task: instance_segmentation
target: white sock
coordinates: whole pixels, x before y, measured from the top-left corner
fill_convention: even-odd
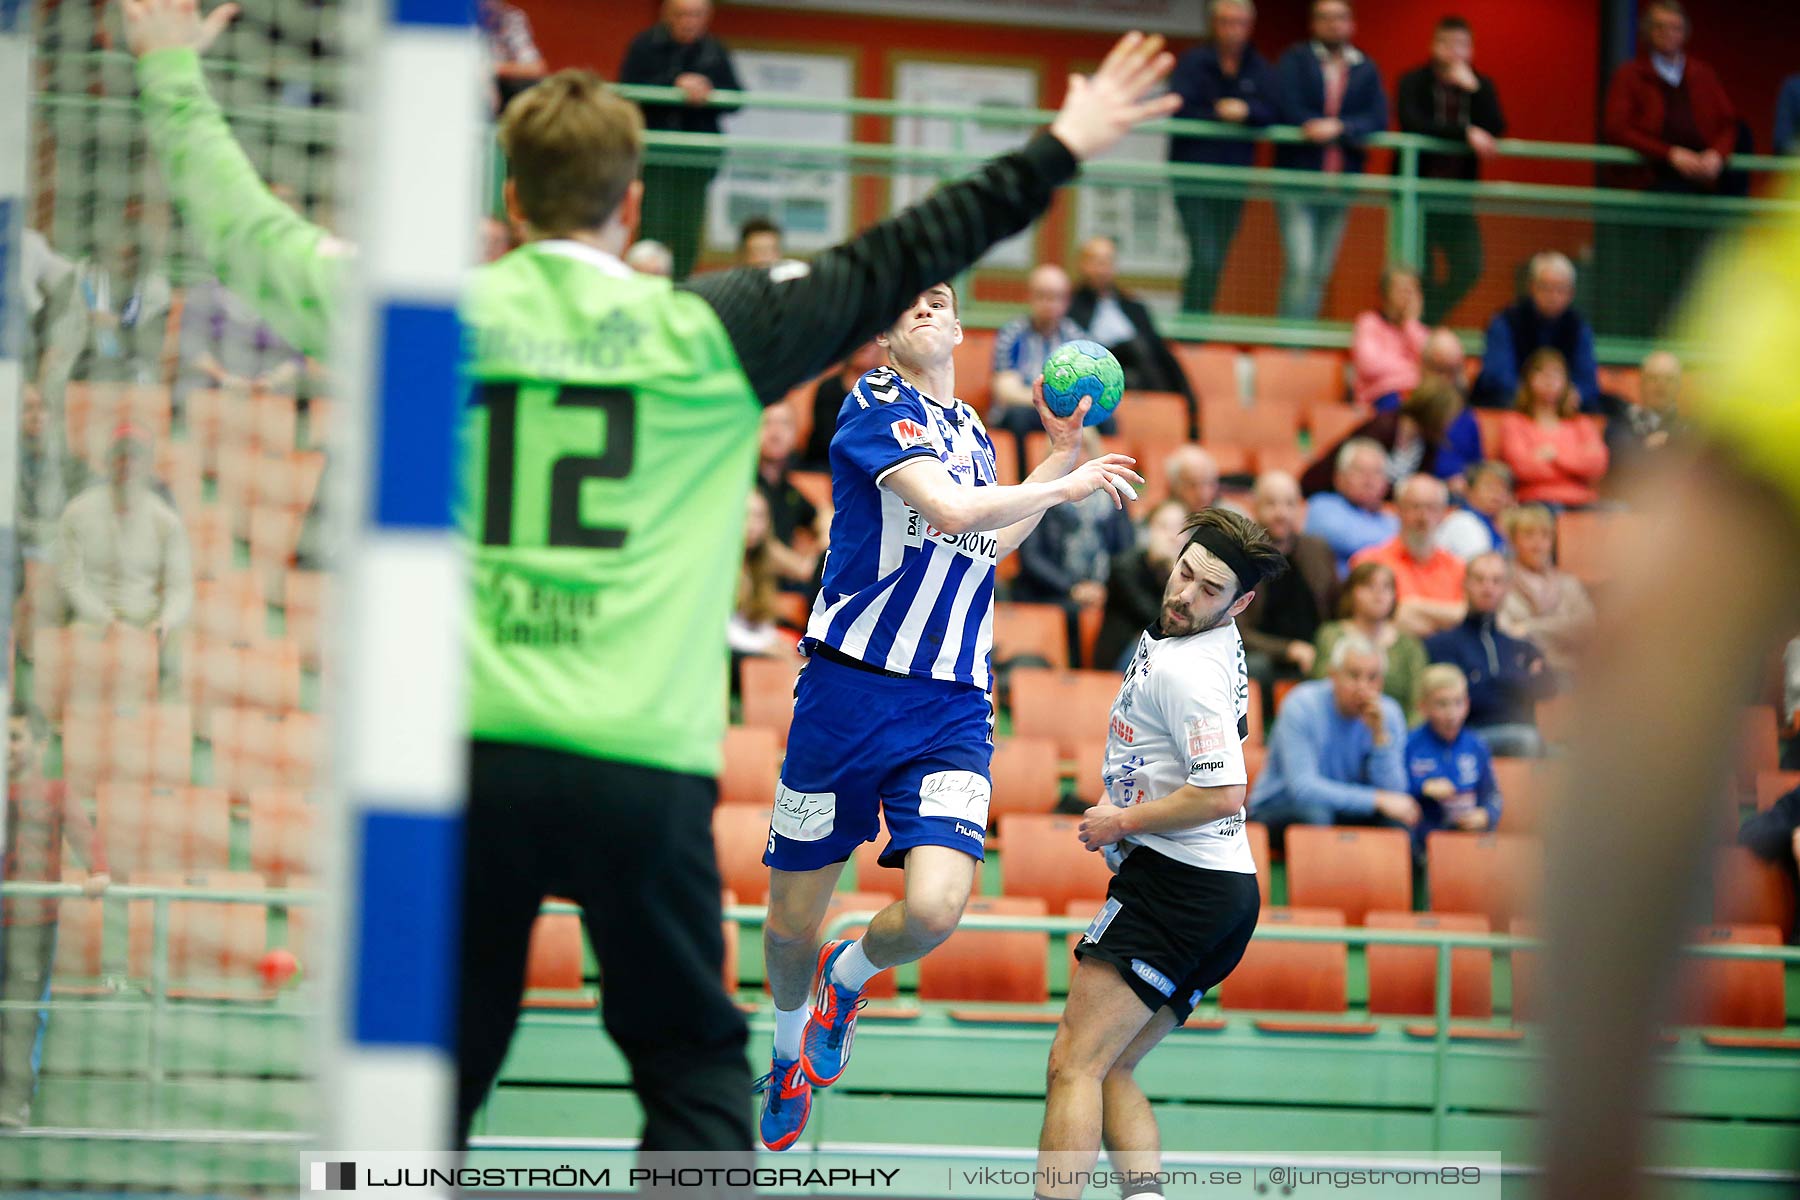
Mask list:
[[[831,971],[832,981],[840,986],[860,991],[882,969],[871,963],[864,950],[862,939],[858,939],[838,956]]]
[[[799,1057],[803,1035],[810,1011],[810,1004],[804,1003],[798,1008],[790,1011],[776,1008],[775,1015],[774,1057],[784,1061],[794,1061]]]

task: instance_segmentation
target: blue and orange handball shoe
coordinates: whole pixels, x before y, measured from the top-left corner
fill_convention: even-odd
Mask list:
[[[829,1087],[841,1077],[849,1060],[858,1010],[864,1005],[861,989],[846,988],[832,982],[831,972],[837,958],[853,944],[848,939],[825,943],[819,951],[817,980],[810,1016],[803,1035],[800,1064],[808,1079],[817,1087]]]
[[[812,1087],[798,1061],[773,1059],[771,1071],[756,1082],[755,1089],[764,1095],[759,1127],[761,1141],[770,1151],[784,1151],[793,1145],[803,1131],[810,1114]]]

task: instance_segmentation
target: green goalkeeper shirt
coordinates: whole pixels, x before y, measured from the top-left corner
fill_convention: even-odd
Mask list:
[[[728,656],[724,635],[742,559],[743,514],[754,474],[759,411],[884,329],[928,285],[951,278],[1041,213],[1076,165],[1060,141],[1041,133],[1023,147],[806,264],[737,270],[699,277],[680,287],[632,273],[611,255],[574,241],[536,241],[474,272],[464,295],[467,396],[446,398],[445,419],[458,422],[462,468],[456,520],[472,552],[476,594],[469,616],[471,734],[478,739],[539,746],[691,774],[716,775],[726,711]],[[352,257],[343,246],[268,193],[230,135],[191,51],[161,51],[140,59],[141,108],[173,196],[212,269],[281,333],[310,355],[328,352],[332,306]]]

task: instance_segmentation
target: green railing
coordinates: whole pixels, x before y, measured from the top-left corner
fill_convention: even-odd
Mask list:
[[[1327,176],[1317,172],[1124,160],[1114,154],[1087,165],[1073,190],[1078,198],[1104,188],[1131,192],[1137,208],[1150,192],[1261,204],[1283,200],[1335,205],[1378,216],[1383,231],[1371,233],[1371,217],[1360,218],[1338,267],[1353,308],[1373,307],[1375,275],[1384,261],[1424,263],[1429,223],[1465,213],[1479,217],[1488,245],[1485,289],[1451,314],[1462,330],[1478,329],[1511,293],[1517,268],[1537,249],[1561,247],[1583,268],[1580,301],[1596,325],[1604,361],[1632,361],[1647,349],[1704,238],[1749,220],[1800,211],[1800,202],[1772,196],[1689,196],[1562,182],[1440,180],[1419,174],[1423,153],[1469,154],[1467,145],[1415,135],[1382,132],[1365,144],[1392,157],[1369,173]],[[709,102],[774,112],[882,119],[884,128],[837,145],[788,139],[655,132],[649,135],[650,164],[724,165],[766,177],[825,171],[858,176],[951,178],[974,167],[984,156],[968,148],[975,127],[1016,129],[1020,140],[1055,115],[1047,110],[971,108],[895,101],[719,92]],[[1292,320],[1273,315],[1267,284],[1283,260],[1280,247],[1265,230],[1249,233],[1257,248],[1237,269],[1257,286],[1218,309],[1184,308],[1166,315],[1165,332],[1176,336],[1253,343],[1340,347],[1348,344],[1347,304],[1339,300],[1335,319]],[[1490,174],[1525,165],[1535,173],[1636,164],[1642,159],[1621,147],[1501,138]],[[1243,127],[1214,122],[1165,121],[1143,127],[1145,132],[1209,139],[1245,140]],[[934,147],[896,144],[896,122],[911,119],[947,123],[950,135]],[[964,319],[976,325],[996,324],[1017,314],[1018,303],[985,301],[976,287]],[[1730,169],[1764,176],[1793,169],[1797,160],[1765,154],[1734,157]],[[1168,244],[1139,252],[1160,255],[1163,279],[1184,248],[1180,234],[1163,218]],[[621,93],[641,103],[681,103],[677,89],[621,86]],[[1306,140],[1293,126],[1257,130],[1253,141],[1292,145]],[[870,212],[865,195],[855,225],[887,215],[894,201]],[[1043,247],[1046,258],[1068,259],[1071,245]],[[1136,278],[1155,297],[1158,283]],[[714,265],[722,248],[714,236]]]

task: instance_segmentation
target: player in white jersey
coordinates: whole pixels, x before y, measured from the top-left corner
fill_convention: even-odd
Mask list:
[[[1239,961],[1255,927],[1260,905],[1254,862],[1243,832],[1247,777],[1241,745],[1248,732],[1249,692],[1244,647],[1234,622],[1262,582],[1285,570],[1285,560],[1261,526],[1230,509],[1208,508],[1188,519],[1189,539],[1167,584],[1158,623],[1142,635],[1111,714],[1104,775],[1106,795],[1085,813],[1078,834],[1089,850],[1104,852],[1115,873],[1105,904],[1075,949],[1079,960],[1049,1059],[1045,1122],[1040,1136],[1036,1192],[1043,1197],[1079,1197],[1103,1138],[1114,1168],[1131,1177],[1154,1175],[1160,1164],[1160,1138],[1150,1104],[1134,1078],[1135,1067]]]
[[[810,1107],[810,1088],[835,1083],[848,1060],[862,989],[878,971],[920,958],[955,931],[983,855],[991,783],[990,658],[995,564],[1022,543],[1048,508],[1104,490],[1120,505],[1142,482],[1127,457],[1109,454],[1081,463],[1084,409],[1058,420],[1037,400],[1052,452],[1021,485],[999,486],[991,444],[976,412],[955,397],[953,351],[961,336],[954,290],[945,284],[928,288],[879,340],[889,364],[866,374],[845,399],[830,449],[835,510],[829,555],[803,647],[810,658],[796,687],[796,706],[764,860],[772,869],[764,952],[777,1016],[775,1044],[759,1128],[765,1146],[783,1150],[797,1140]],[[905,897],[878,913],[861,939],[818,945],[818,929],[844,863],[859,844],[877,838],[883,813],[890,838],[880,861],[905,868]]]

